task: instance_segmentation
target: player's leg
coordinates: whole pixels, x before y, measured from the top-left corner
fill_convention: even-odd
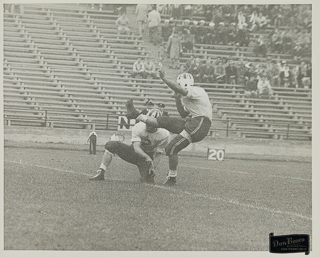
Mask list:
[[[102,158],[102,163],[101,163],[96,175],[88,179],[93,180],[104,180],[104,175],[106,171],[112,160],[112,155],[116,154],[122,159],[132,164],[136,165],[137,159],[137,157],[132,147],[123,143],[115,141],[110,141],[106,143],[105,147],[105,151]]]
[[[195,117],[197,118],[192,118],[187,120],[185,126],[185,130],[181,133],[182,135],[190,140],[190,142],[198,142],[205,138],[207,136],[211,126],[211,120],[206,117]]]
[[[204,117],[198,117],[196,118],[188,119],[185,124],[185,129],[170,142],[166,148],[166,155],[169,156],[169,171],[165,185],[172,185],[176,183],[177,170],[178,162],[178,154],[181,150],[185,148],[192,142],[197,142],[201,141],[205,137],[206,137],[211,126],[211,122],[208,118]]]
[[[155,118],[145,115],[138,115],[140,116],[136,119],[143,122],[150,126],[167,129],[168,131],[176,134],[180,133],[184,129],[186,120],[182,118],[178,117],[174,117],[162,116]]]
[[[152,126],[158,128],[162,128],[166,129],[171,132],[177,134],[181,132],[184,128],[186,120],[179,117],[175,117],[161,116],[157,118],[150,117],[142,114],[136,110],[133,104],[133,99],[129,99],[126,104],[127,112],[126,117],[130,119],[136,119],[140,121],[145,122],[147,125]]]
[[[166,154],[169,158],[169,171],[168,175],[164,184],[167,185],[174,185],[176,182],[178,163],[178,152],[185,148],[190,144],[190,140],[180,134],[170,141],[165,150]]]
[[[110,164],[112,160],[113,153],[110,152],[106,149],[103,155],[101,164],[100,165],[98,171],[97,169],[97,174],[94,176],[89,178],[89,180],[104,180],[104,175],[107,169],[107,168]]]
[[[126,104],[127,113],[126,116],[128,119],[136,119],[140,114],[140,112],[136,110],[133,103],[133,99],[129,99]]]

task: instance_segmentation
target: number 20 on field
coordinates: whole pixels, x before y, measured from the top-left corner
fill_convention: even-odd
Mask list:
[[[224,149],[220,149],[208,148],[207,156],[208,160],[212,160],[216,161],[216,160],[220,161],[224,160],[225,152],[225,150]]]

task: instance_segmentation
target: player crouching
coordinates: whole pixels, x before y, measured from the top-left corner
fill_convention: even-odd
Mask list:
[[[166,154],[169,158],[169,171],[166,182],[163,184],[170,186],[176,183],[178,160],[178,153],[185,148],[191,143],[199,142],[206,137],[210,129],[212,118],[212,107],[207,93],[202,88],[194,86],[194,80],[191,74],[183,73],[178,76],[177,81],[174,81],[166,78],[164,70],[160,69],[159,73],[160,77],[167,86],[172,89],[175,93],[176,107],[181,117],[170,117],[162,116],[155,118],[149,117],[139,113],[134,107],[132,99],[126,103],[128,118],[134,118],[145,123],[150,126],[167,129],[170,132],[177,134],[169,143],[165,150]]]
[[[139,181],[146,183],[154,183],[154,178],[155,174],[154,169],[160,160],[161,152],[166,146],[168,144],[170,133],[165,129],[153,127],[139,121],[132,129],[132,133],[131,146],[118,141],[108,141],[105,146],[105,151],[103,155],[102,162],[95,176],[88,179],[93,180],[104,180],[104,175],[112,160],[113,155],[117,154],[122,159],[137,166],[141,177]],[[147,114],[148,117],[156,118],[161,115],[161,111],[157,109],[152,109]]]

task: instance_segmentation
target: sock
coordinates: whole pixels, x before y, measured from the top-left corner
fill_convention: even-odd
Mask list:
[[[176,177],[177,175],[177,171],[175,170],[169,170],[169,172],[168,176],[171,177]]]
[[[137,120],[144,122],[146,122],[146,121],[148,117],[147,115],[140,114],[137,118]]]
[[[105,172],[107,168],[102,162],[99,168],[103,169]]]

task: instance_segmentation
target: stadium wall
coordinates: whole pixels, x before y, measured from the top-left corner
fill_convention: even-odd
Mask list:
[[[267,157],[276,157],[284,159],[291,157],[312,159],[312,145],[310,141],[300,141],[261,139],[224,138],[213,138],[209,137],[201,142],[190,145],[187,149],[184,150],[184,154],[202,156],[206,157],[208,148],[225,149],[226,157],[240,157],[256,155]],[[82,149],[86,149],[88,145],[87,141],[91,130],[83,129],[84,130],[74,129],[52,128],[36,128],[16,126],[4,126],[4,135],[5,145],[9,143],[16,143],[33,144],[37,143],[54,145],[57,144],[61,147],[66,148],[70,145]],[[96,132],[98,136],[97,145],[101,148],[115,132],[109,131],[103,131],[97,130]],[[124,132],[125,140],[124,142],[130,144],[130,132]]]

